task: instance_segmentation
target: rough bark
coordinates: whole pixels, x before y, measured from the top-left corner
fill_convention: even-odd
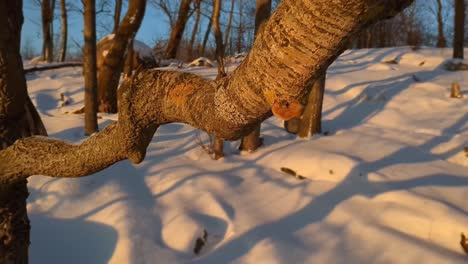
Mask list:
[[[122,5],[122,0],[115,0],[115,5],[114,14],[113,16],[114,24],[113,28],[112,33],[115,34],[118,28],[120,21]]]
[[[84,107],[85,118],[84,135],[90,135],[98,131],[97,116],[97,68],[96,41],[95,0],[83,0],[84,8],[84,88],[85,92]]]
[[[41,9],[42,31],[43,42],[42,53],[42,58],[43,60],[48,62],[52,62],[53,58],[53,47],[51,27],[53,17],[52,8],[50,0],[41,0]]]
[[[256,5],[255,28],[255,35],[256,35],[263,30],[263,26],[270,16],[271,10],[271,0],[257,0]],[[262,145],[262,141],[260,137],[261,123],[259,123],[252,132],[243,138],[240,145],[240,150],[245,151],[252,152]]]
[[[411,3],[411,0],[377,0],[373,1],[355,0],[328,1],[324,0],[284,0],[265,26],[265,30],[258,35],[250,53],[233,75],[212,81],[188,73],[148,70],[136,74],[130,79],[125,80],[119,92],[119,121],[110,125],[100,132],[79,144],[71,144],[58,140],[41,137],[31,137],[17,141],[11,146],[0,152],[0,184],[11,184],[23,181],[29,176],[38,174],[56,177],[81,177],[101,170],[120,160],[127,159],[135,163],[141,162],[144,158],[146,150],[158,126],[173,122],[182,122],[201,129],[222,139],[235,140],[247,134],[258,123],[274,114],[278,117],[287,120],[301,115],[303,108],[300,102],[308,92],[308,87],[322,76],[327,68],[346,47],[351,36],[365,27],[381,19],[390,17]],[[65,162],[73,159],[75,163]]]
[[[446,42],[444,34],[444,27],[442,15],[442,4],[441,0],[437,0],[437,14],[438,32],[437,42],[436,46],[439,48],[443,48],[446,47]]]
[[[465,8],[466,8],[464,0],[455,0],[455,6],[454,35],[453,54],[453,58],[458,58],[463,59],[464,57],[464,38],[465,16]]]
[[[165,59],[172,59],[176,58],[178,49],[184,33],[187,21],[189,17],[190,5],[193,0],[182,0],[179,9],[177,20],[174,26],[171,31],[171,34],[169,40],[167,49],[165,55]]]
[[[20,53],[20,34],[23,21],[22,10],[22,1],[0,1],[0,127],[0,150],[6,148],[18,139],[35,135],[47,135],[39,116],[27,94],[27,90]],[[28,195],[26,178],[10,184],[0,184],[0,263],[28,263],[28,251],[30,226],[26,211],[26,199]],[[4,170],[0,170],[1,175]]]
[[[105,52],[105,56],[103,53],[98,54],[98,112],[117,113],[117,90],[121,74],[123,70],[125,59],[125,52],[130,39],[133,39],[140,26],[142,20],[144,16],[146,5],[146,0],[130,0],[128,9],[125,16],[119,25],[117,30],[113,37],[111,47]]]
[[[312,88],[308,97],[308,101],[303,114],[301,120],[298,132],[298,136],[301,138],[307,138],[314,134],[321,133],[321,122],[323,101],[325,85],[326,74],[323,74],[312,86]]]
[[[61,14],[61,47],[59,60],[60,62],[64,62],[66,57],[67,48],[68,28],[67,13],[66,4],[65,0],[60,0]]]
[[[200,19],[201,15],[201,1],[203,0],[194,0],[196,15],[191,37],[189,47],[189,55],[190,59],[194,59],[193,56],[193,50],[196,37],[198,29]]]
[[[297,117],[283,123],[287,132],[291,133],[296,134],[301,138],[307,138],[314,134],[318,134],[321,133],[321,128],[322,110],[325,87],[326,73],[324,73],[312,86],[306,102],[306,106],[303,113],[301,117]]]

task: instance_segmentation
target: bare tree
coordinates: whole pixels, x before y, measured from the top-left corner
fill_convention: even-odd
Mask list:
[[[8,147],[18,139],[28,137],[32,135],[47,135],[41,120],[27,93],[26,80],[23,71],[22,59],[20,55],[21,30],[23,22],[22,9],[22,1],[0,1],[0,150]],[[23,179],[10,184],[0,184],[0,263],[28,263],[29,231],[30,227],[26,209],[26,200],[28,196],[27,181]],[[4,175],[4,170],[0,168],[0,174]]]
[[[256,6],[255,27],[255,35],[262,31],[264,25],[270,16],[271,10],[271,0],[257,0]],[[255,126],[252,132],[241,140],[240,150],[251,152],[255,151],[259,147],[262,145],[262,140],[260,137],[261,125],[260,123]]]
[[[166,59],[171,59],[176,58],[177,52],[185,30],[185,27],[189,17],[190,5],[193,0],[182,0],[179,9],[177,20],[173,28],[172,28],[165,56]]]
[[[85,92],[85,106],[84,110],[85,114],[85,135],[90,135],[98,131],[97,116],[97,66],[96,41],[95,0],[83,0],[84,10],[84,74],[85,86],[84,84]]]
[[[212,81],[189,73],[151,70],[140,72],[124,82],[119,90],[119,120],[109,125],[94,136],[78,144],[72,144],[55,139],[42,137],[31,137],[19,140],[0,152],[0,219],[1,223],[0,263],[27,263],[27,252],[29,228],[26,212],[26,179],[32,175],[44,175],[56,177],[83,177],[104,169],[121,160],[128,159],[137,164],[144,159],[147,148],[159,126],[173,122],[182,122],[204,130],[222,139],[235,140],[247,134],[252,127],[273,114],[282,119],[290,119],[302,115],[300,100],[308,91],[308,84],[315,82],[329,65],[347,45],[351,36],[363,28],[381,19],[392,16],[412,2],[411,0],[341,0],[337,1],[317,0],[284,0],[266,25],[264,31],[258,36],[248,57],[231,76]],[[28,101],[19,53],[20,23],[12,24],[11,21],[21,21],[21,1],[0,1],[0,23],[8,27],[0,27],[0,51],[3,74],[0,83],[0,89],[8,89],[10,84],[16,92],[19,84],[24,86],[19,97],[17,92],[0,94],[7,97],[0,108],[1,116],[9,115],[16,110],[4,102]],[[0,127],[17,127],[8,124],[8,119],[0,118]],[[19,40],[12,44],[5,44],[12,36]],[[279,48],[282,56],[277,56]]]
[[[53,8],[51,0],[41,0],[41,9],[42,27],[43,45],[42,52],[42,56],[43,60],[48,62],[52,62],[53,58],[53,45],[52,34],[51,30],[53,19]]]
[[[444,35],[444,27],[442,15],[442,1],[440,0],[436,0],[437,4],[437,15],[438,31],[437,42],[436,46],[439,48],[443,48],[446,47],[446,41]]]
[[[218,74],[217,79],[221,79],[225,77],[226,73],[224,67],[224,47],[222,34],[219,21],[221,8],[222,8],[222,4],[221,0],[213,0],[213,8],[212,21],[213,29],[215,37],[216,45],[216,50],[215,57],[216,55]],[[224,157],[224,142],[222,138],[216,137],[215,139],[213,151],[214,151],[214,159],[217,160]]]
[[[154,6],[159,9],[168,17],[169,23],[171,30],[175,26],[176,22],[177,11],[177,7],[176,4],[180,1],[168,0],[150,0],[150,3]]]
[[[195,6],[196,14],[194,25],[189,45],[189,55],[190,59],[193,59],[193,51],[195,40],[197,33],[201,16],[201,4],[202,0],[193,0]]]
[[[67,9],[65,0],[60,0],[61,14],[61,47],[59,60],[60,62],[64,62],[66,57],[67,48],[68,30],[68,29]]]
[[[115,5],[114,14],[113,16],[114,24],[112,32],[113,33],[115,34],[118,28],[120,21],[122,5],[122,0],[115,0]]]
[[[125,58],[124,57],[129,41],[133,39],[141,24],[145,13],[146,4],[146,0],[130,0],[127,12],[124,18],[119,24],[117,31],[110,37],[106,38],[98,43],[98,50],[100,51],[98,55],[98,112],[117,113],[117,89],[122,71],[123,70]],[[106,40],[111,42],[107,50],[104,51],[101,47],[106,44]]]
[[[466,5],[465,0],[455,0],[455,7],[454,28],[455,26],[454,33],[453,56],[453,58],[458,58],[463,59],[464,57],[464,37],[465,17]]]
[[[223,44],[224,44],[224,51],[222,52],[226,53],[226,48],[228,45],[228,43],[230,35],[232,25],[232,21],[234,12],[235,4],[235,0],[231,0],[231,6],[229,14],[228,22],[227,24],[226,31]]]

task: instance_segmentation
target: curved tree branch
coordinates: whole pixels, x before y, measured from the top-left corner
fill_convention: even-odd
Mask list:
[[[201,129],[220,138],[231,140],[237,139],[247,134],[256,124],[274,114],[282,119],[288,119],[302,114],[301,97],[307,94],[307,89],[344,49],[349,38],[364,27],[380,19],[390,17],[394,15],[412,2],[411,0],[284,0],[267,23],[263,32],[257,37],[252,50],[246,59],[232,75],[213,81],[188,73],[152,70],[142,71],[136,74],[130,79],[126,79],[119,90],[119,121],[110,125],[100,132],[79,144],[70,144],[58,140],[41,137],[32,137],[20,140],[0,153],[0,184],[12,183],[36,174],[58,177],[76,177],[85,176],[103,169],[123,159],[128,159],[135,163],[141,162],[144,158],[147,147],[158,127],[171,122],[182,122]]]

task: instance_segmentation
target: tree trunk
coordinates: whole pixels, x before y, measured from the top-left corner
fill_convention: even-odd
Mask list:
[[[229,15],[228,22],[226,29],[226,31],[223,44],[224,44],[224,49],[223,51],[225,55],[226,53],[226,48],[228,45],[228,43],[230,35],[232,25],[232,21],[234,10],[235,4],[235,0],[232,0],[231,3],[231,7]]]
[[[284,122],[284,126],[287,132],[291,133],[296,134],[301,138],[307,138],[314,134],[318,134],[321,133],[321,121],[323,101],[324,96],[325,82],[326,72],[313,84],[307,99],[306,106],[303,113],[301,117],[297,117],[290,120]]]
[[[128,10],[125,16],[119,25],[118,28],[113,37],[111,47],[105,52],[105,56],[101,51],[98,60],[100,60],[98,71],[98,112],[117,113],[117,90],[121,74],[123,70],[125,59],[125,52],[130,39],[133,39],[140,26],[142,20],[144,16],[146,5],[146,0],[130,0]]]
[[[222,34],[219,23],[220,12],[222,4],[221,0],[214,0],[214,5],[212,19],[213,28],[215,37],[216,47],[216,59],[218,63],[218,78],[220,78],[226,76],[226,73],[224,69],[224,47]]]
[[[198,29],[200,19],[201,15],[201,0],[194,0],[195,7],[196,11],[196,16],[192,33],[189,46],[189,56],[191,60],[194,59],[193,56],[193,50],[196,37]]]
[[[205,56],[206,47],[211,31],[212,25],[212,21],[210,18],[210,22],[209,20],[207,27],[203,41],[202,46],[200,52],[201,56]]]
[[[437,42],[436,46],[439,48],[443,48],[446,47],[446,41],[444,35],[444,28],[442,14],[442,4],[441,0],[437,0],[437,14],[438,32]]]
[[[129,42],[127,49],[123,74],[124,74],[124,78],[126,78],[130,77],[135,69],[136,64],[135,61],[135,56],[139,56],[136,54],[135,55],[133,44],[134,46],[134,39],[131,39]]]
[[[242,52],[242,48],[243,42],[244,32],[242,20],[243,12],[243,0],[239,0],[239,23],[238,28],[237,47],[237,53],[241,53]]]
[[[42,58],[43,60],[48,62],[52,62],[53,58],[53,45],[51,31],[51,25],[53,17],[52,16],[52,9],[50,0],[41,0],[41,9],[42,27],[43,41],[42,54]]]
[[[113,28],[112,33],[115,34],[118,28],[120,21],[122,5],[122,0],[115,0],[115,7],[113,19],[114,20],[114,24]]]
[[[224,49],[222,33],[220,28],[219,21],[220,13],[222,6],[221,0],[213,0],[214,2],[212,18],[212,22],[216,45],[216,54],[215,54],[217,62],[217,66],[218,72],[217,79],[220,79],[226,76],[224,65]],[[217,160],[224,157],[224,142],[221,138],[216,138],[214,145],[214,159]]]
[[[453,58],[458,58],[463,59],[464,57],[464,38],[465,16],[465,8],[466,8],[464,0],[455,0],[455,12],[454,31]]]
[[[119,119],[95,135],[77,144],[71,144],[54,138],[33,137],[17,140],[12,146],[0,151],[0,186],[9,190],[0,190],[1,226],[0,261],[4,263],[27,263],[28,222],[25,212],[25,199],[27,195],[25,180],[32,175],[45,175],[57,177],[83,177],[100,171],[119,161],[127,159],[134,163],[141,163],[158,127],[173,122],[181,122],[201,129],[222,139],[235,140],[245,135],[257,124],[273,114],[286,121],[302,114],[301,100],[309,91],[308,85],[317,81],[327,68],[347,46],[353,34],[383,18],[390,18],[413,1],[409,0],[339,0],[335,1],[319,0],[311,1],[283,0],[265,27],[264,31],[258,35],[248,56],[232,75],[212,81],[190,73],[149,70],[143,70],[124,81],[119,91]],[[2,98],[0,108],[0,128],[17,127],[24,112],[21,108],[28,100],[19,49],[20,30],[21,12],[21,1],[0,1],[0,25],[8,25],[0,28],[0,86]],[[74,160],[64,164],[63,160]]]
[[[6,148],[18,139],[35,135],[47,135],[41,120],[27,93],[26,81],[24,75],[22,61],[20,54],[20,47],[21,29],[23,21],[22,10],[22,1],[0,1],[0,108],[0,150]],[[28,263],[28,247],[30,242],[29,237],[30,226],[26,210],[26,200],[28,196],[27,181],[26,179],[10,184],[0,184],[0,263]]]
[[[257,0],[256,6],[255,27],[255,35],[256,35],[263,30],[263,26],[270,16],[271,10],[271,0]],[[262,145],[262,141],[260,137],[261,123],[259,123],[254,129],[253,131],[246,136],[242,138],[240,146],[240,151],[245,151],[252,152]]]
[[[322,110],[324,94],[325,87],[326,71],[312,86],[308,99],[308,101],[301,119],[298,135],[301,138],[307,138],[314,134],[318,134],[321,133],[321,124]]]
[[[98,131],[97,116],[97,72],[96,36],[95,5],[95,0],[83,0],[84,8],[84,75],[85,83],[84,87],[85,91],[85,102],[84,106],[85,118],[85,128],[84,135],[90,135]]]
[[[65,0],[60,0],[61,12],[61,48],[59,62],[64,62],[66,57],[67,47],[68,30],[67,15],[66,3]]]
[[[167,48],[165,55],[165,59],[172,59],[176,58],[178,49],[180,45],[186,25],[187,21],[189,17],[188,15],[190,10],[190,5],[193,0],[182,0],[179,10],[178,17],[175,25],[172,29]]]

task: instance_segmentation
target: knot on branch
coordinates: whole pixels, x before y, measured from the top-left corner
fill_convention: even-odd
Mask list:
[[[296,117],[300,117],[302,115],[304,108],[304,106],[296,100],[291,101],[285,100],[281,100],[277,102],[275,102],[272,106],[272,111],[275,116],[283,120],[287,121],[291,119]]]

